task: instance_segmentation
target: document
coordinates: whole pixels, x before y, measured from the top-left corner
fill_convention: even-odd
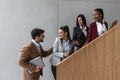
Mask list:
[[[37,57],[29,61],[29,63],[34,65],[39,66],[43,68],[45,65],[43,61],[40,56],[38,57]]]

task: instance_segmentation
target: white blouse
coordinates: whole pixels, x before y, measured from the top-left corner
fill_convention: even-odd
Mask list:
[[[81,25],[80,27],[82,30],[85,36],[86,38],[87,36],[87,27],[85,25],[84,29]]]
[[[105,26],[104,20],[102,25],[100,22],[96,22],[98,34],[99,36],[103,34],[103,33],[107,31],[106,24]]]

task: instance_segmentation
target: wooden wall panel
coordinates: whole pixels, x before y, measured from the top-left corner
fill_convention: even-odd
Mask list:
[[[120,24],[118,24],[103,35],[96,39],[90,43],[84,46],[84,47],[77,51],[72,55],[63,61],[59,64],[57,66],[57,80],[120,80],[120,48],[120,42],[119,44],[120,38]]]

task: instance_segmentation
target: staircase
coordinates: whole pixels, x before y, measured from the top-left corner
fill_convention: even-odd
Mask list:
[[[97,38],[77,51],[67,58],[57,65],[57,80],[120,80],[120,24],[118,24],[106,32],[101,36]]]

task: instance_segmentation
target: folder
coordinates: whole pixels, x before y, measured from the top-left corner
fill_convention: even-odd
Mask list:
[[[29,63],[34,65],[39,66],[43,68],[45,65],[43,61],[40,56],[38,57],[37,57],[29,61]]]

